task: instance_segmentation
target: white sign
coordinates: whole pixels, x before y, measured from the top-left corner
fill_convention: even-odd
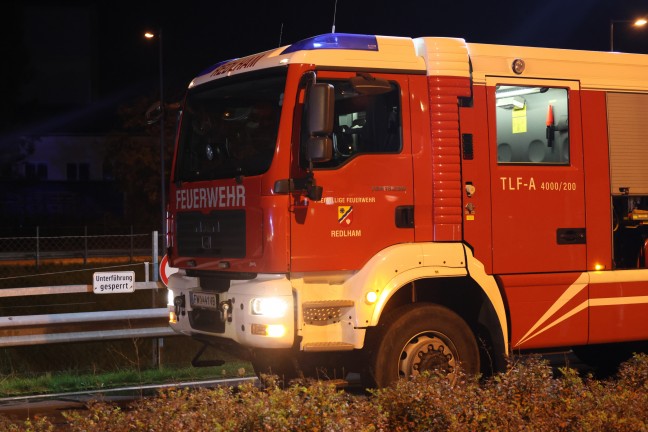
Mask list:
[[[93,275],[93,290],[95,294],[127,293],[134,293],[135,271],[122,271],[120,272],[95,272]]]

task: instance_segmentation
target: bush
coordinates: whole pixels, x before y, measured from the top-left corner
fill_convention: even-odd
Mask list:
[[[94,403],[89,406],[88,412],[69,412],[64,414],[73,431],[129,431],[136,430],[249,431],[277,430],[296,431],[363,431],[371,431],[376,429],[357,424],[354,407],[356,403],[350,395],[336,389],[334,385],[326,382],[312,382],[307,385],[295,384],[283,391],[271,378],[263,389],[248,383],[237,388],[197,389],[193,390],[185,389],[163,391],[159,397],[139,402],[130,410],[124,411],[110,404]]]
[[[574,369],[562,368],[556,377],[547,362],[538,357],[511,360],[506,371],[485,380],[459,374],[456,384],[433,374],[426,373],[407,381],[402,380],[387,388],[370,391],[367,396],[354,396],[339,390],[327,381],[297,382],[283,390],[273,377],[266,378],[262,387],[248,384],[233,388],[165,390],[158,397],[139,401],[124,409],[111,404],[97,402],[90,404],[87,412],[73,411],[64,414],[70,431],[149,431],[172,430],[213,431],[349,431],[358,432],[397,431],[452,431],[648,431],[648,356],[640,353],[621,366],[616,379],[596,380],[590,375],[582,377]],[[0,419],[0,429],[12,431],[44,431],[55,430],[47,418],[18,422]]]

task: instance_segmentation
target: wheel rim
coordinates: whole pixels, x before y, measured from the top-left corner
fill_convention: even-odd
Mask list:
[[[398,366],[398,374],[400,378],[408,378],[419,375],[423,370],[446,375],[452,382],[455,378],[458,360],[456,347],[448,337],[440,333],[434,332],[423,332],[416,335],[409,340],[402,349]]]

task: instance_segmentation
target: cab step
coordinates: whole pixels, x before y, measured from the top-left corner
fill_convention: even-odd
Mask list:
[[[354,349],[354,345],[350,343],[342,342],[313,342],[304,344],[303,349],[306,352],[314,352],[337,351],[350,351]]]
[[[339,320],[343,313],[343,310],[354,306],[354,300],[321,300],[319,301],[309,301],[302,303],[304,319],[307,322],[318,322],[334,320],[333,321]]]

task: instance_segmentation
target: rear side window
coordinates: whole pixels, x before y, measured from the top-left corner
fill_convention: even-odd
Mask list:
[[[569,165],[569,138],[568,93],[567,89],[542,87],[501,85],[496,87],[497,161],[501,164]]]

